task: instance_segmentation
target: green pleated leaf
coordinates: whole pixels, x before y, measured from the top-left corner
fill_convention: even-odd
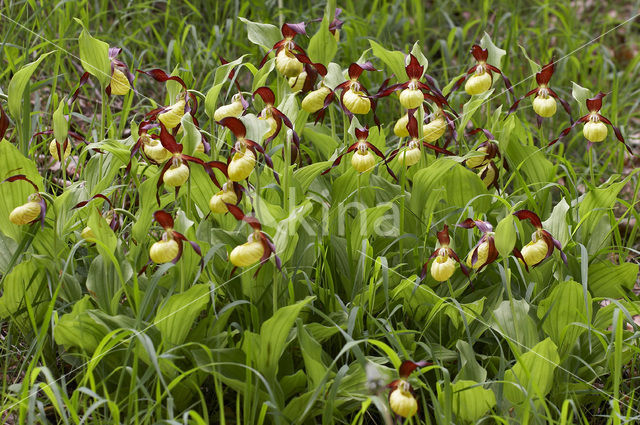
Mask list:
[[[542,327],[545,332],[554,342],[558,348],[558,353],[563,357],[570,352],[580,336],[586,329],[590,323],[591,296],[587,293],[587,299],[584,300],[583,286],[571,280],[557,285],[548,297],[541,301],[538,307],[537,314],[540,319],[544,319]]]
[[[627,262],[617,265],[607,261],[602,262],[589,265],[588,274],[588,282],[589,290],[594,297],[623,298],[632,290],[637,279],[639,268],[638,264]]]
[[[22,109],[23,95],[30,78],[42,60],[53,52],[49,52],[42,55],[36,60],[24,66],[12,77],[8,87],[8,110],[15,122],[20,122],[22,118]]]
[[[516,364],[510,369],[505,372],[504,381],[504,395],[507,400],[514,404],[519,404],[529,399],[542,399],[550,392],[553,384],[554,372],[560,361],[560,358],[558,354],[557,347],[551,339],[547,338],[536,345],[520,357]]]
[[[387,65],[395,76],[398,82],[404,82],[408,79],[405,68],[405,55],[399,51],[393,51],[385,49],[384,47],[372,40],[369,40],[373,53],[377,57]]]
[[[495,394],[491,390],[483,388],[478,382],[471,380],[461,380],[451,384],[451,390],[453,394],[453,412],[460,421],[465,422],[475,422],[483,416],[496,405],[496,401]],[[444,392],[440,392],[441,400],[443,399]]]
[[[254,22],[242,17],[238,18],[246,25],[248,38],[252,43],[262,46],[267,49],[271,49],[277,42],[283,38],[279,28],[273,25]]]
[[[3,202],[0,202],[0,231],[14,240],[19,242],[26,227],[13,224],[9,220],[9,215],[13,209],[27,202],[29,196],[34,192],[34,188],[28,182],[22,181],[0,183],[0,196]],[[23,174],[37,185],[41,192],[43,187],[43,180],[38,171],[35,163],[21,154],[16,147],[9,142],[3,139],[0,143],[0,181],[2,181],[14,175]]]
[[[196,319],[206,307],[210,300],[209,293],[210,287],[206,284],[196,284],[186,291],[180,294],[172,295],[158,310],[154,320],[155,327],[159,330],[166,346],[170,347],[182,344],[186,339],[188,334]]]
[[[109,48],[108,44],[93,37],[87,30],[83,23],[79,19],[74,18],[83,28],[78,40],[79,42],[79,54],[83,68],[87,72],[95,77],[99,81],[102,88],[106,88],[110,82],[111,74],[111,66],[108,52]]]

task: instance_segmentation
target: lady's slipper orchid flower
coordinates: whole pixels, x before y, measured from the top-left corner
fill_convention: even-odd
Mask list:
[[[477,227],[483,234],[479,242],[476,244],[468,255],[466,261],[467,266],[477,270],[478,272],[488,265],[492,263],[497,259],[499,254],[495,246],[495,242],[493,228],[491,224],[485,221],[475,220],[469,218],[456,226],[469,229]]]
[[[160,69],[153,69],[148,71],[137,70],[139,72],[149,76],[159,82],[174,81],[180,84],[183,90],[178,94],[176,99],[173,104],[155,109],[146,114],[148,120],[152,121],[156,119],[175,134],[183,116],[187,113],[191,114],[194,124],[199,128],[199,124],[195,116],[197,109],[197,100],[194,94],[188,91],[186,84],[179,76],[170,76]],[[206,143],[206,138],[202,140]]]
[[[208,172],[212,166],[217,168],[226,170],[226,166],[223,162],[214,161],[206,164],[200,159],[188,155],[182,154],[183,145],[177,143],[174,137],[167,130],[164,125],[160,124],[160,140],[163,147],[172,154],[171,158],[166,162],[161,170],[160,176],[157,183],[157,189],[156,198],[159,206],[160,205],[159,192],[160,187],[163,183],[169,187],[174,187],[177,196],[180,188],[188,179],[190,174],[189,163],[195,163],[202,166]]]
[[[229,211],[226,204],[232,204],[236,205],[240,202],[242,194],[240,186],[237,182],[229,181],[223,184],[220,191],[212,196],[209,202],[209,207],[212,213],[217,214],[223,214]]]
[[[126,95],[133,87],[134,76],[130,71],[126,64],[115,57],[123,50],[117,47],[111,47],[108,51],[108,56],[110,61],[111,71],[111,76],[109,84],[106,88],[105,91],[108,96],[115,95]],[[85,72],[80,78],[78,86],[74,92],[70,97],[68,101],[69,107],[77,98],[81,88],[85,85],[91,75],[89,72]]]
[[[437,99],[434,101],[433,112],[429,114],[429,110],[425,104],[424,108],[425,112],[423,127],[423,135],[422,140],[430,143],[434,142],[443,136],[447,128],[450,128],[452,140],[457,141],[457,133],[455,127],[455,119],[453,115],[444,109],[445,105]],[[403,115],[396,123],[394,127],[394,134],[399,137],[405,137],[409,136],[407,128],[410,113],[408,110],[407,114]],[[443,147],[447,147],[451,139],[449,137]]]
[[[335,88],[341,91],[340,99],[344,110],[351,119],[354,114],[367,114],[372,108],[374,112],[374,119],[377,123],[377,118],[375,114],[376,101],[370,97],[367,90],[358,80],[364,70],[377,71],[370,62],[360,64],[353,63],[349,66],[348,73],[350,80],[343,82]]]
[[[407,126],[407,131],[410,137],[410,140],[404,143],[404,147],[397,149],[390,153],[387,162],[391,161],[394,157],[398,156],[398,161],[405,166],[409,167],[419,162],[422,155],[421,152],[421,145],[436,152],[446,155],[454,155],[450,151],[435,145],[431,144],[426,141],[420,141],[418,134],[418,129],[417,120],[413,114],[413,110],[408,112],[410,113]]]
[[[480,132],[484,133],[488,140],[483,142],[476,148],[475,152],[482,154],[482,156],[473,156],[465,161],[465,165],[472,169],[478,170],[478,174],[485,184],[488,189],[492,186],[498,189],[497,181],[499,173],[494,160],[496,157],[502,160],[502,167],[508,171],[508,165],[499,152],[498,145],[492,133],[487,130],[481,128],[477,128],[469,132],[469,136]]]
[[[293,92],[309,93],[314,87],[319,73],[323,78],[327,72],[326,67],[319,63],[304,63],[304,70],[297,76],[289,78],[288,82]]]
[[[219,106],[214,112],[214,121],[220,121],[227,117],[240,117],[246,109],[243,101],[246,102],[240,93],[236,93],[232,98],[232,100],[230,104]]]
[[[255,142],[246,138],[246,128],[240,119],[232,117],[227,117],[218,123],[228,128],[236,137],[236,141],[231,151],[232,156],[228,159],[227,170],[228,177],[231,181],[238,182],[247,179],[255,167],[257,152],[262,154],[266,163],[273,171],[275,179],[279,182],[279,178],[277,173],[273,168],[273,162],[262,146]]]
[[[360,173],[366,172],[372,170],[376,163],[375,159],[371,151],[376,155],[381,158],[392,177],[397,180],[396,176],[388,166],[386,159],[383,153],[371,143],[367,141],[369,131],[367,127],[359,129],[355,129],[355,134],[357,141],[353,144],[343,153],[336,158],[330,168],[324,171],[322,175],[326,174],[333,168],[340,164],[343,156],[354,151],[351,162],[353,167]]]
[[[537,116],[538,127],[540,127],[542,119],[553,116],[557,110],[556,99],[559,101],[569,116],[571,122],[571,112],[569,104],[558,96],[556,92],[549,87],[549,82],[554,72],[554,61],[552,60],[548,64],[543,66],[542,70],[536,74],[536,81],[538,86],[530,91],[514,103],[510,109],[507,115],[511,114],[517,110],[519,104],[523,99],[532,95],[536,95],[533,101],[533,109]]]
[[[311,114],[315,114],[315,124],[319,121],[322,122],[324,118],[326,109],[327,109],[335,97],[335,92],[324,84],[324,78],[327,74],[327,69],[322,64],[316,63],[312,65],[316,71],[323,79],[320,83],[319,87],[315,90],[309,91],[307,95],[302,99],[301,105],[302,109]]]
[[[387,96],[396,91],[400,91],[399,100],[404,109],[415,109],[421,106],[426,98],[440,104],[449,105],[442,94],[436,87],[434,79],[424,73],[424,68],[413,54],[409,54],[410,59],[408,64],[405,68],[409,80],[403,83],[399,83],[388,87],[385,87],[375,96],[379,98]],[[431,85],[421,82],[423,75]]]
[[[259,66],[260,69],[266,62],[271,52],[275,51],[276,56],[275,65],[278,72],[287,78],[298,76],[303,71],[304,63],[312,63],[303,49],[292,40],[298,34],[306,35],[305,26],[305,22],[295,24],[288,23],[282,24],[281,31],[284,38],[276,43],[266,54],[263,58]]]
[[[253,93],[254,99],[256,95],[259,95],[266,105],[260,113],[259,118],[267,120],[270,124],[270,130],[265,135],[265,147],[271,141],[277,137],[280,132],[283,122],[292,132],[292,138],[297,149],[299,146],[299,138],[293,127],[293,124],[287,116],[275,107],[275,95],[271,89],[267,87],[260,87]]]
[[[554,249],[557,248],[564,263],[567,264],[567,259],[562,249],[561,243],[557,240],[547,231],[543,229],[541,219],[533,212],[529,210],[520,210],[513,213],[519,220],[528,220],[536,229],[532,236],[532,241],[525,245],[520,252],[521,255],[515,255],[528,267],[535,267],[552,254]]]
[[[430,271],[431,275],[436,281],[441,282],[447,281],[453,274],[455,272],[456,262],[460,265],[462,271],[467,277],[469,274],[468,269],[462,263],[454,250],[449,247],[450,243],[450,239],[448,231],[448,227],[445,223],[444,229],[436,234],[440,245],[440,248],[433,252],[427,261],[423,266],[421,274],[421,280],[424,280],[428,267],[430,261],[435,258],[435,260],[431,265]]]
[[[111,229],[115,231],[118,227],[119,223],[117,215],[115,212],[112,202],[104,195],[100,194],[97,194],[85,201],[83,201],[75,205],[72,209],[80,208],[85,206],[94,199],[99,198],[107,202],[109,208],[105,214],[101,213],[105,219]],[[89,226],[85,226],[81,232],[81,237],[86,240],[95,239],[95,235],[93,231]]]
[[[155,220],[164,228],[164,232],[160,241],[155,242],[151,247],[149,252],[150,260],[157,264],[162,264],[170,262],[175,264],[181,257],[183,250],[183,242],[188,242],[199,256],[202,257],[202,253],[198,244],[189,240],[182,234],[174,230],[174,222],[172,217],[166,212],[162,210],[157,210],[153,215]],[[201,268],[203,264],[201,258]]]
[[[513,88],[508,78],[504,75],[500,69],[487,63],[488,55],[488,50],[476,44],[472,46],[470,52],[477,62],[475,65],[468,69],[467,73],[457,80],[449,94],[458,89],[466,79],[465,90],[469,95],[478,95],[483,93],[490,89],[493,81],[492,72],[498,72],[503,78],[506,88],[513,94]]]
[[[602,99],[607,95],[601,91],[594,97],[586,100],[586,105],[589,113],[580,118],[569,127],[564,129],[558,138],[550,142],[548,146],[551,146],[566,136],[577,123],[585,123],[583,130],[583,135],[588,141],[589,149],[593,143],[603,142],[607,135],[607,125],[612,127],[617,138],[625,146],[629,153],[633,155],[631,148],[626,143],[619,129],[611,123],[609,119],[600,114],[602,106]]]
[[[260,265],[254,276],[256,275],[264,263],[266,263],[272,254],[274,255],[276,267],[281,271],[281,260],[276,254],[276,250],[275,246],[266,233],[262,232],[262,227],[260,223],[255,217],[245,215],[239,207],[231,204],[227,204],[228,211],[238,220],[248,223],[253,229],[253,233],[249,236],[247,242],[234,248],[229,255],[230,262],[236,267],[248,267],[254,265],[259,261]]]
[[[126,64],[116,58],[122,49],[117,47],[113,47],[108,49],[111,68],[111,78],[109,86],[106,89],[108,95],[126,95],[133,86],[134,75],[129,70]]]
[[[28,198],[26,203],[15,208],[10,212],[9,219],[14,225],[24,225],[32,223],[40,219],[41,227],[44,228],[46,212],[46,204],[43,197],[40,193],[36,184],[24,175],[14,175],[2,181],[2,183],[7,182],[14,182],[20,180],[25,181],[31,184],[35,191]]]
[[[138,139],[133,147],[131,151],[129,164],[127,166],[126,173],[131,169],[131,161],[135,155],[139,152],[141,148],[146,158],[153,164],[159,165],[164,163],[174,155],[164,147],[160,141],[160,136],[157,134],[149,134],[150,130],[159,128],[160,124],[149,121],[142,121],[138,128]]]
[[[466,166],[472,169],[477,169],[484,166],[489,162],[495,158],[503,159],[499,151],[498,145],[492,133],[485,129],[479,128],[475,128],[469,132],[469,135],[473,135],[482,132],[488,138],[476,148],[476,152],[484,155],[482,156],[475,156],[470,158],[465,161]],[[506,161],[503,160],[503,165],[506,169],[507,167]]]
[[[393,381],[386,386],[392,390],[389,394],[389,406],[392,412],[398,417],[406,419],[415,415],[418,410],[418,404],[416,399],[414,390],[408,380],[409,376],[415,369],[430,365],[430,363],[424,361],[418,362],[404,361],[399,368],[399,372],[400,378]]]
[[[60,161],[60,157],[65,159],[69,157],[71,152],[71,145],[70,138],[78,142],[87,143],[83,136],[76,132],[68,129],[67,133],[68,137],[62,142],[64,143],[60,143],[55,139],[51,140],[48,146],[48,149],[51,155],[56,161]],[[54,133],[53,130],[47,130],[38,132],[33,135],[32,139],[42,135],[50,135]]]
[[[219,106],[214,112],[214,121],[220,121],[227,117],[240,117],[245,111],[249,105],[243,96],[238,82],[235,78],[236,69],[233,69],[229,71],[228,79],[234,82],[238,92],[232,96],[232,100],[230,104]],[[220,62],[224,65],[230,63],[221,56],[219,56]]]

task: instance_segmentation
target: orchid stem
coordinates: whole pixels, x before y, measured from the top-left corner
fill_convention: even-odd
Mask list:
[[[596,187],[594,171],[593,164],[593,157],[595,154],[595,150],[591,151],[593,150],[589,147],[588,150],[589,166],[591,183],[594,188]]]

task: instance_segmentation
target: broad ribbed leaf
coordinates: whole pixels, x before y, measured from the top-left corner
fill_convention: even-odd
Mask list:
[[[587,300],[584,299],[583,287],[575,281],[567,281],[557,285],[548,297],[540,302],[537,312],[538,317],[542,320],[546,316],[543,323],[543,330],[557,345],[559,354],[564,357],[576,343],[581,333],[585,331],[591,320],[591,296],[587,293]]]

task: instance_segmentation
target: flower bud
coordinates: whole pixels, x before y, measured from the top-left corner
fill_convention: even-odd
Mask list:
[[[468,168],[478,168],[487,164],[489,160],[488,160],[486,155],[487,151],[487,146],[482,146],[475,151],[484,155],[480,156],[476,156],[469,158],[465,161]]]
[[[394,134],[399,137],[405,137],[409,136],[408,130],[407,129],[408,119],[408,115],[406,114],[399,119],[397,121],[394,127]]]
[[[583,134],[585,138],[589,141],[594,143],[603,141],[606,137],[608,131],[606,126],[603,122],[599,121],[589,121],[584,125],[583,130]]]
[[[488,91],[492,84],[492,78],[490,74],[486,71],[479,74],[475,74],[468,78],[465,84],[465,91],[470,95],[478,95]]]
[[[375,165],[375,159],[372,153],[368,150],[362,151],[358,149],[353,155],[352,158],[351,163],[354,169],[361,173],[366,172],[372,170]]]
[[[41,207],[40,203],[35,200],[29,200],[28,202],[22,205],[17,207],[12,210],[9,216],[9,220],[14,224],[19,225],[24,225],[30,223],[35,220],[40,216],[41,212]]]
[[[232,190],[224,190],[227,188],[222,188],[224,189],[213,195],[209,202],[209,207],[212,213],[222,214],[227,212],[228,209],[225,203],[231,204],[235,204],[237,201],[237,197],[236,193]]]
[[[82,231],[80,236],[85,240],[91,240],[96,238],[96,237],[92,229],[88,226],[86,226]]]
[[[230,181],[242,181],[249,177],[254,168],[256,161],[254,154],[250,150],[246,149],[244,151],[235,153],[228,167],[228,173]]]
[[[182,163],[176,164],[174,163],[168,168],[163,176],[163,181],[165,185],[172,187],[178,187],[183,185],[188,179],[190,174],[189,169],[186,164]]]
[[[264,247],[262,242],[253,233],[249,238],[247,242],[234,248],[230,254],[229,258],[232,264],[237,267],[248,267],[258,262],[262,257],[264,253]]]
[[[309,113],[314,113],[318,111],[324,107],[324,103],[327,97],[331,91],[328,87],[323,86],[318,89],[310,92],[305,96],[301,103],[302,109]]]
[[[294,93],[303,89],[307,77],[307,73],[303,70],[299,75],[289,78],[288,83]]]
[[[173,260],[177,257],[179,250],[179,246],[177,242],[172,239],[164,240],[158,241],[153,244],[150,249],[150,258],[154,263],[161,264],[169,262]]]
[[[489,250],[489,244],[486,240],[479,245],[477,252],[477,258],[476,263],[472,265],[473,250],[469,253],[466,262],[468,266],[477,269],[486,263],[488,258]]]
[[[446,130],[447,125],[443,117],[437,117],[428,123],[423,126],[423,137],[424,141],[429,142],[433,142],[439,139],[443,135]]]
[[[410,388],[408,382],[401,380],[396,388],[391,393],[389,397],[389,405],[391,409],[395,414],[404,418],[408,418],[416,414],[418,409],[417,401],[409,389]]]
[[[537,265],[545,259],[548,251],[548,246],[544,239],[541,238],[534,241],[533,240],[523,247],[521,251],[522,256],[526,264],[530,267]]]
[[[49,150],[51,154],[55,160],[60,161],[60,158],[58,153],[58,149],[62,150],[64,142],[60,144],[60,148],[58,148],[58,144],[55,139],[50,142],[49,146]],[[71,147],[69,142],[67,142],[66,147],[64,150],[64,154],[63,155],[64,159],[68,158],[70,154],[71,150]]]
[[[184,99],[180,99],[167,110],[165,112],[158,114],[158,119],[169,131],[179,125],[183,116],[184,116],[186,103]]]
[[[303,65],[288,49],[284,48],[276,54],[275,64],[277,71],[286,77],[289,78],[298,76],[303,70]]]
[[[447,280],[452,276],[455,271],[455,262],[452,258],[447,255],[446,256],[438,255],[435,259],[431,266],[430,272],[432,276],[436,281],[443,282]]]
[[[421,90],[417,89],[412,89],[408,88],[403,90],[400,94],[399,99],[402,106],[407,109],[413,109],[417,108],[422,104],[424,100],[424,96]]]
[[[544,97],[539,95],[534,98],[533,103],[533,109],[536,114],[542,117],[551,117],[556,113],[557,107],[556,101],[553,97],[549,96]]]
[[[343,96],[343,104],[351,113],[356,114],[366,114],[370,111],[371,107],[371,102],[362,91],[355,91],[351,89],[347,89]]]
[[[112,95],[125,95],[129,93],[130,87],[130,83],[126,75],[118,68],[114,68],[113,72],[111,76],[110,86],[110,90]]]
[[[420,161],[421,155],[421,151],[419,147],[415,146],[411,147],[411,145],[403,149],[398,156],[398,162],[408,167],[414,165]]]
[[[493,184],[496,178],[496,170],[488,163],[482,167],[478,172],[478,176],[483,176],[484,173],[484,177],[481,177],[484,183],[487,188]]]
[[[220,121],[225,118],[230,117],[240,117],[244,110],[242,103],[240,99],[234,96],[234,100],[230,104],[221,106],[216,109],[214,113],[214,121]]]
[[[149,158],[158,163],[163,163],[167,160],[172,157],[172,153],[165,149],[159,141],[150,138],[148,142],[145,141],[143,145],[143,149],[145,153]]]

